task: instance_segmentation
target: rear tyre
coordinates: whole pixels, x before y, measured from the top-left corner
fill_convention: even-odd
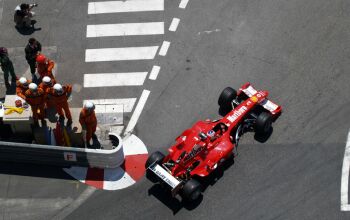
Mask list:
[[[232,108],[231,103],[237,96],[237,91],[234,89],[230,87],[226,87],[222,92],[219,97],[218,102],[218,103],[220,107],[224,107],[229,106],[229,108]]]
[[[183,199],[184,199],[187,201],[194,201],[198,199],[201,195],[201,185],[197,180],[191,179],[185,183],[183,187],[182,192]]]
[[[157,151],[155,152],[153,152],[148,158],[145,165],[146,170],[150,165],[154,163],[159,164],[162,162],[165,157],[161,152]]]
[[[256,120],[255,130],[257,134],[266,134],[271,131],[272,125],[272,117],[271,113],[267,112],[263,112],[261,113],[260,113]]]
[[[157,151],[155,152],[154,152],[150,155],[145,164],[146,172],[146,176],[151,182],[155,183],[159,181],[159,179],[157,175],[156,175],[151,171],[147,169],[150,165],[154,163],[159,164],[161,164],[165,157],[161,152]]]

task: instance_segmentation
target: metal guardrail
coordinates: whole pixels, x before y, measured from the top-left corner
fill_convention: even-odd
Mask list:
[[[94,149],[88,149],[68,147],[31,144],[22,143],[4,142],[0,141],[0,161],[4,161],[24,163],[29,163],[68,167],[71,166],[79,166],[101,168],[114,168],[120,166],[124,161],[124,156],[121,137],[110,132],[109,137],[113,148],[112,150]]]

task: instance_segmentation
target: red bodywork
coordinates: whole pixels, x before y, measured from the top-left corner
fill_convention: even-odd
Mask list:
[[[163,162],[164,163],[170,162],[175,165],[168,169],[172,176],[185,179],[188,174],[187,169],[191,170],[189,174],[191,176],[195,176],[195,175],[203,177],[209,174],[224,160],[231,156],[236,144],[232,137],[238,127],[247,116],[258,105],[262,106],[267,109],[265,106],[267,102],[274,107],[268,109],[276,118],[281,112],[281,107],[267,100],[268,92],[266,91],[257,91],[248,83],[239,88],[238,95],[243,95],[247,98],[225,116],[217,121],[199,121],[193,125],[190,129],[185,130],[180,136],[176,138],[176,142],[173,146],[169,148],[169,153],[165,158]],[[199,136],[200,131],[204,133],[209,137],[205,139],[201,139]],[[219,128],[222,123],[228,128],[223,132]],[[216,138],[210,138],[214,136]]]

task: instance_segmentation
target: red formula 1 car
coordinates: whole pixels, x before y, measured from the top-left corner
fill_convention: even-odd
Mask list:
[[[167,156],[158,151],[151,154],[146,162],[147,176],[160,182],[164,182],[170,187],[173,196],[181,192],[183,199],[190,201],[198,199],[201,194],[201,185],[197,177],[203,177],[207,176],[216,169],[226,160],[232,157],[234,149],[237,147],[240,136],[247,130],[252,130],[259,134],[263,135],[270,132],[272,123],[281,113],[281,107],[267,99],[268,91],[257,91],[248,83],[247,83],[239,89],[238,93],[233,89],[228,87],[223,90],[218,100],[220,108],[219,112],[224,117],[218,120],[212,121],[209,120],[196,122],[191,128],[184,131],[180,136],[176,138],[176,143],[168,149],[169,153]]]

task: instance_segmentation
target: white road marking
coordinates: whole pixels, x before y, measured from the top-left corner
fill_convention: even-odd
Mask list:
[[[51,219],[58,220],[64,219],[80,206],[82,204],[97,190],[93,187],[88,186],[80,196],[75,200],[63,209]]]
[[[111,104],[95,104],[95,113],[98,114],[117,113],[123,113],[123,105]]]
[[[213,33],[214,32],[219,32],[222,30],[220,29],[216,29],[214,30],[207,30],[202,32],[198,32],[197,35],[201,35],[202,33],[209,34]]]
[[[130,186],[136,183],[129,174],[119,167],[111,169],[104,169],[104,178],[103,189],[108,190],[116,190],[125,188]]]
[[[145,104],[147,100],[150,93],[151,92],[147,90],[143,90],[142,94],[135,109],[126,129],[125,128],[124,135],[125,135],[132,132],[141,114]]]
[[[130,23],[112,24],[87,25],[87,37],[101,37],[118,36],[141,35],[159,35],[164,34],[164,22],[149,22],[147,23]]]
[[[2,18],[3,10],[4,0],[0,0],[0,24],[1,26]]]
[[[102,99],[88,100],[84,100],[84,104],[88,101],[90,101],[94,103],[95,105],[110,104],[123,105],[124,107],[124,112],[131,112],[136,101],[136,98],[124,98],[120,99]]]
[[[181,0],[179,7],[180,8],[181,8],[185,9],[189,1],[190,0]]]
[[[176,31],[179,24],[180,20],[179,18],[173,18],[173,19],[169,28],[169,31],[173,31],[174,33]]]
[[[149,154],[145,145],[137,136],[133,135],[132,135],[123,139],[123,151],[125,156],[132,155],[145,154]]]
[[[350,207],[348,197],[349,179],[350,159],[350,130],[348,134],[347,141],[344,156],[342,169],[341,186],[341,211],[350,211]]]
[[[141,60],[154,59],[154,58],[159,47],[160,46],[150,46],[146,47],[137,47],[115,48],[111,48],[91,49],[87,49],[85,55],[85,61],[88,62],[109,61],[131,60]]]
[[[154,80],[156,80],[159,73],[161,67],[159,66],[153,66],[152,70],[150,74],[149,79]]]
[[[170,42],[166,41],[163,41],[163,43],[160,50],[159,55],[164,56],[166,55],[168,50],[170,46]]]
[[[126,73],[106,73],[88,74],[84,74],[84,87],[102,87],[121,86],[138,86],[143,85],[144,82],[147,76],[148,72],[130,72]]]
[[[164,0],[127,0],[122,1],[110,1],[94,2],[90,2],[88,5],[88,14],[114,13],[127,12],[153,11],[163,11],[164,9]]]

